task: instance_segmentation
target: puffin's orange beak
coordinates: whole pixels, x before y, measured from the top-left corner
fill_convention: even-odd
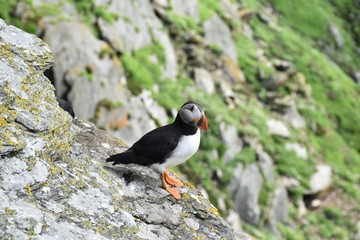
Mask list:
[[[208,128],[208,122],[205,114],[203,114],[203,115],[199,121],[198,121],[196,125],[197,125],[197,127],[203,130],[207,130]]]

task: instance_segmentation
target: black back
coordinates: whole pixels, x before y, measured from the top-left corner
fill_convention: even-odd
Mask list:
[[[160,127],[151,131],[146,134],[129,148],[128,150],[123,153],[118,154],[110,156],[106,161],[109,162],[114,162],[113,165],[121,163],[125,164],[132,163],[149,166],[155,163],[163,163],[170,156],[173,151],[177,146],[179,142],[181,137],[185,135],[194,135],[198,130],[196,126],[192,126],[183,122],[178,114],[174,122],[171,124]]]

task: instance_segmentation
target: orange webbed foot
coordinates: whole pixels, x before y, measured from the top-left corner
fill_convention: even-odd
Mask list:
[[[173,178],[172,178],[168,175],[166,171],[164,171],[164,175],[165,181],[169,184],[173,186],[180,187],[184,186],[183,185],[183,184],[180,180]]]
[[[178,200],[181,198],[181,194],[180,193],[175,187],[167,186],[165,189],[174,197]]]
[[[179,200],[181,198],[181,194],[180,193],[175,187],[171,186],[169,186],[166,182],[165,178],[166,178],[165,176],[167,175],[165,171],[163,175],[161,172],[160,176],[160,180],[161,178],[163,188],[167,191],[174,197],[175,197],[175,199]]]

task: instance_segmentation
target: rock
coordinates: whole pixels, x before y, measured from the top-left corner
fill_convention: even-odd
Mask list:
[[[230,183],[227,188],[229,195],[233,199],[234,199],[238,190],[244,170],[243,164],[239,163],[235,169],[234,168],[232,179]]]
[[[175,79],[177,75],[177,61],[174,47],[173,46],[168,35],[164,30],[164,27],[155,14],[150,1],[143,1],[139,0],[133,1],[111,1],[111,4],[104,0],[96,4],[106,6],[108,11],[116,13],[121,13],[121,16],[112,23],[110,23],[100,18],[98,22],[102,36],[107,40],[116,51],[122,52],[130,54],[134,51],[153,44],[152,38],[153,39],[159,42],[164,49],[165,63],[162,77],[165,78]]]
[[[157,6],[164,8],[168,8],[169,6],[169,4],[167,0],[154,0],[151,2]]]
[[[308,206],[312,209],[315,209],[320,207],[322,205],[322,201],[319,199],[314,199],[310,202],[310,206]]]
[[[223,123],[220,123],[220,126],[221,136],[224,143],[227,147],[227,149],[223,157],[225,163],[229,163],[234,157],[234,156],[242,150],[243,143],[241,139],[235,126],[231,125],[227,125]]]
[[[292,127],[296,129],[302,129],[306,127],[306,122],[304,118],[299,113],[296,108],[295,104],[291,104],[291,106],[285,108],[283,115],[283,117],[284,121],[290,124],[291,124]]]
[[[270,7],[263,7],[262,6],[261,11],[258,12],[258,16],[261,21],[265,23],[271,27],[277,26],[276,25],[276,17],[272,8]]]
[[[242,225],[240,217],[238,213],[231,209],[229,211],[228,217],[227,215],[226,220],[234,230],[236,234],[241,234],[242,232]]]
[[[309,182],[310,186],[310,189],[304,191],[304,194],[311,195],[316,195],[327,190],[331,187],[333,181],[332,178],[332,170],[331,166],[327,165],[317,165],[316,167],[316,171],[312,176]]]
[[[215,86],[214,81],[211,74],[206,69],[200,68],[194,68],[193,73],[193,77],[198,88],[203,90],[209,94],[209,95],[214,93],[215,91]]]
[[[273,63],[274,68],[278,71],[291,73],[294,72],[294,64],[292,62],[285,60],[280,59],[276,59],[272,61]]]
[[[355,238],[355,240],[360,240],[360,221],[358,222],[357,223],[357,232]],[[360,7],[360,2],[359,5]]]
[[[268,79],[263,82],[262,83],[263,87],[270,91],[274,90],[282,86],[290,79],[288,74],[283,72],[275,72]]]
[[[197,21],[199,21],[199,16],[198,1],[196,0],[190,0],[186,1],[178,0],[171,0],[172,10],[173,8],[174,12],[180,16],[186,16],[191,17]]]
[[[105,165],[104,160],[110,155],[127,149],[123,142],[98,129],[91,123],[79,120],[72,121],[72,117],[58,106],[51,83],[43,74],[44,69],[50,67],[52,56],[46,45],[34,36],[7,25],[0,19],[1,69],[0,75],[1,93],[1,112],[7,115],[5,121],[1,122],[7,130],[6,134],[13,136],[11,141],[25,142],[15,150],[9,148],[7,153],[1,152],[0,177],[0,227],[1,237],[5,239],[112,239],[192,239],[203,237],[210,239],[252,239],[248,236],[236,237],[231,228],[218,214],[216,209],[201,194],[198,190],[184,186],[181,190],[183,198],[177,201],[162,188],[157,173],[148,168],[134,165],[125,165],[114,168]],[[1,142],[0,149],[4,148],[5,143]],[[21,122],[22,117],[27,120]]]
[[[168,118],[164,109],[156,102],[150,97],[151,93],[147,91],[143,91],[139,96],[130,98],[128,103],[124,107],[126,112],[131,114],[131,120],[130,118],[125,126],[115,131],[115,135],[120,136],[130,145],[131,145],[147,132],[157,127],[154,121],[155,118],[159,124],[162,125],[168,124],[167,123]]]
[[[281,237],[281,235],[277,227],[277,224],[283,222],[287,219],[288,215],[288,196],[286,186],[281,183],[279,184],[278,184],[275,190],[268,215],[268,220],[265,225],[266,230],[267,229],[279,238]]]
[[[236,3],[229,0],[221,0],[221,6],[223,10],[223,14],[226,19],[234,22],[239,23],[241,22],[240,16],[238,11],[239,7],[239,4]]]
[[[213,76],[214,76],[215,81],[219,86],[221,91],[225,97],[234,99],[236,95],[235,94],[233,90],[233,86],[231,82],[227,81],[224,81],[225,76],[223,71],[219,69],[220,70],[215,71]]]
[[[286,187],[282,183],[278,184],[275,190],[274,195],[272,201],[270,212],[271,219],[275,220],[277,222],[283,222],[287,219],[288,215],[288,196]]]
[[[291,150],[295,152],[296,155],[300,158],[304,160],[307,160],[308,156],[306,147],[303,146],[297,143],[287,143],[286,142],[285,147],[287,150]]]
[[[282,183],[286,186],[287,189],[290,189],[300,186],[300,182],[296,179],[291,177],[286,176],[282,176],[281,179]]]
[[[32,134],[35,133],[44,133],[53,131],[55,137],[60,132],[69,127],[72,117],[60,109],[54,95],[54,89],[49,80],[44,76],[43,72],[51,66],[53,59],[49,47],[35,36],[26,34],[20,30],[12,26],[8,26],[0,19],[0,62],[0,110],[1,114],[0,119],[0,155],[5,155],[19,151],[30,157],[35,151],[44,147],[45,143],[49,146],[53,146],[53,141],[43,140]],[[64,133],[63,140],[65,142],[69,140]],[[23,168],[22,164],[19,168]]]
[[[215,44],[219,46],[223,49],[223,52],[235,62],[237,63],[237,54],[236,47],[233,41],[230,29],[229,28],[221,19],[218,15],[214,15],[213,17],[204,22],[203,27],[204,27],[205,35],[205,39],[208,43],[213,44]]]
[[[46,27],[44,39],[49,45],[53,52],[56,61],[52,69],[54,76],[58,96],[67,98],[73,105],[74,112],[78,118],[89,119],[94,117],[96,108],[99,101],[104,99],[108,99],[112,101],[125,101],[124,97],[126,94],[121,86],[126,85],[124,70],[121,65],[119,59],[105,54],[102,58],[99,57],[102,53],[110,48],[106,43],[94,37],[90,29],[83,24],[76,22],[60,22],[53,25],[49,25]]]
[[[334,39],[336,46],[338,49],[342,49],[344,45],[344,40],[339,28],[337,26],[334,22],[330,22],[328,26],[329,31]]]
[[[234,202],[234,206],[236,210],[239,214],[242,220],[250,224],[255,225],[258,223],[260,216],[260,208],[258,204],[259,197],[261,189],[262,189],[263,179],[257,165],[255,164],[250,164],[244,171],[241,176],[240,182],[238,182],[238,186],[233,200]]]
[[[302,219],[307,213],[307,209],[305,204],[303,200],[301,199],[302,200],[298,200],[296,204],[298,206],[297,211],[297,217],[298,219]]]
[[[204,47],[199,47],[199,45],[195,44],[186,44],[183,49],[185,53],[187,58],[187,62],[186,64],[196,67],[207,69],[209,71],[213,71],[217,69],[220,65],[220,60],[218,59],[214,59],[213,55],[209,50]]]
[[[267,181],[272,184],[275,183],[275,170],[273,161],[269,154],[262,150],[263,149],[258,149],[256,152],[259,165],[261,168],[263,173],[266,178]]]
[[[238,13],[242,21],[247,22],[247,23],[251,21],[254,17],[255,15],[256,17],[256,11],[252,10],[254,9],[248,8],[241,8]]]
[[[236,62],[229,58],[225,57],[223,57],[222,62],[222,69],[221,67],[222,72],[222,76],[223,80],[227,81],[233,85],[234,87],[238,87],[241,85],[245,84],[246,80],[246,78],[244,74],[239,68]]]
[[[352,77],[357,84],[360,85],[360,71],[355,71],[352,73]]]
[[[174,46],[173,46],[169,37],[167,33],[164,32],[162,28],[152,28],[152,33],[155,39],[160,43],[163,48],[165,55],[165,65],[162,74],[162,78],[164,79],[168,78],[172,80],[176,79],[178,73],[177,69],[178,69],[177,61],[177,57],[176,55]]]
[[[277,135],[282,137],[286,138],[290,137],[290,133],[288,129],[285,124],[281,121],[274,119],[269,119],[267,122],[267,126],[270,133],[271,134]]]
[[[101,18],[98,21],[100,30],[104,38],[109,41],[113,48],[118,51],[130,54],[134,50],[139,49],[152,43],[151,36],[144,16],[153,14],[152,8],[149,1],[143,1],[138,0],[134,1],[111,1],[109,5],[108,5],[107,1],[103,2],[99,2],[96,4],[105,6],[109,12],[121,13],[121,17],[110,23]]]

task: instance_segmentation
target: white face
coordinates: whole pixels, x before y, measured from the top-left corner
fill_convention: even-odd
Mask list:
[[[196,104],[192,103],[189,103],[185,105],[180,109],[179,113],[182,120],[190,125],[191,125],[195,126],[202,117],[203,115],[203,110],[199,108]]]

